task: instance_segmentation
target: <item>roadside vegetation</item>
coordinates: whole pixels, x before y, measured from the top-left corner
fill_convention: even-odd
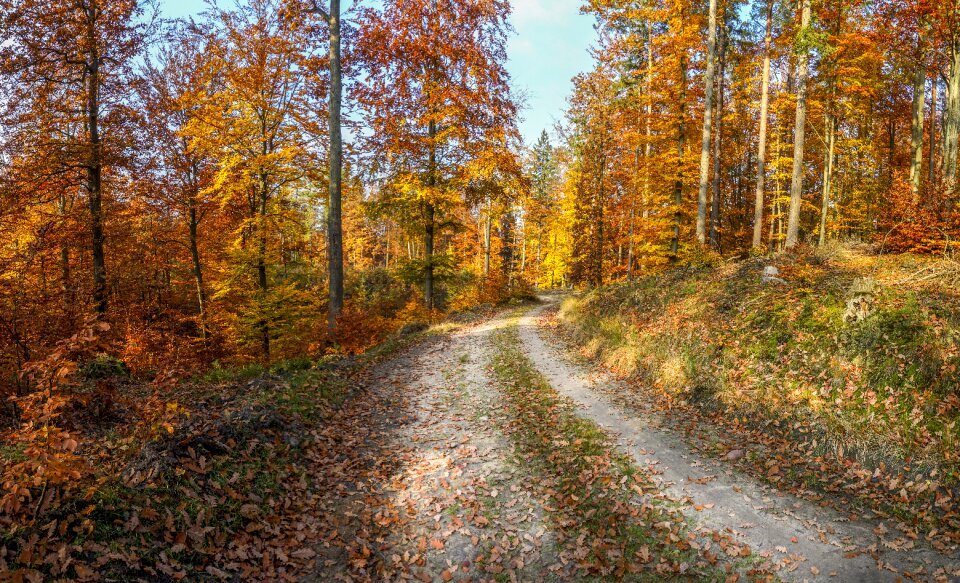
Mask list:
[[[954,505],[960,483],[960,427],[960,381],[956,371],[960,361],[960,264],[950,260],[911,255],[879,256],[864,248],[834,246],[774,255],[770,258],[692,266],[598,289],[565,302],[559,314],[562,329],[583,355],[600,361],[628,380],[629,400],[651,402],[663,410],[693,414],[723,429],[728,438],[715,446],[717,455],[746,453],[745,463],[776,485],[849,494],[881,513],[893,513],[911,526],[956,540],[959,524]],[[777,267],[779,280],[762,277],[767,266]]]

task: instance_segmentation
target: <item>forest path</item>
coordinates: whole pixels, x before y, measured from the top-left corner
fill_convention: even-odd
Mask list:
[[[585,529],[597,528],[593,509],[557,500],[563,481],[594,480],[605,470],[591,469],[590,456],[567,463],[569,435],[531,430],[531,409],[515,395],[533,389],[531,377],[521,375],[522,365],[542,375],[546,390],[571,403],[568,415],[588,420],[606,431],[612,447],[632,459],[634,465],[653,479],[652,489],[625,502],[630,509],[666,504],[690,528],[676,540],[700,541],[690,567],[709,574],[710,548],[720,556],[719,570],[709,580],[726,579],[722,569],[735,569],[744,581],[772,572],[788,581],[898,581],[905,570],[918,580],[935,580],[934,573],[947,559],[912,540],[909,553],[885,548],[881,523],[850,522],[834,511],[777,491],[725,463],[698,453],[653,413],[618,407],[609,396],[619,387],[616,379],[567,359],[562,349],[547,341],[548,332],[539,319],[556,304],[551,303],[499,316],[434,337],[374,367],[361,394],[348,401],[335,424],[324,436],[314,459],[330,482],[322,485],[321,514],[329,529],[323,536],[315,573],[307,581],[565,581],[634,579],[631,571],[599,575],[582,561],[592,542],[583,543]],[[681,532],[642,520],[640,531],[627,531],[634,541],[610,541],[613,549],[645,544]],[[531,456],[523,441],[535,433],[551,444],[545,449],[561,456],[558,464]],[[639,580],[655,580],[663,561],[655,553],[652,560],[629,564]],[[502,368],[505,332],[515,334],[515,370]],[[534,418],[532,422],[546,425],[557,420]],[[629,494],[633,485],[613,482]]]
[[[344,423],[343,444],[318,464],[337,460],[343,470],[323,503],[333,532],[321,549],[316,572],[308,581],[545,581],[568,578],[555,549],[553,531],[545,521],[542,501],[535,495],[538,477],[517,464],[513,443],[490,421],[500,397],[487,373],[489,336],[498,321],[473,325],[431,340],[375,368],[369,388],[344,415],[358,415],[357,423]]]
[[[851,521],[833,510],[779,491],[733,468],[732,464],[695,452],[678,431],[671,429],[667,420],[641,404],[626,412],[612,397],[622,390],[621,382],[604,372],[575,363],[556,342],[551,342],[540,318],[557,304],[549,301],[524,314],[518,323],[527,356],[555,390],[577,404],[580,415],[595,422],[616,437],[617,446],[632,457],[639,466],[648,469],[665,493],[685,503],[684,511],[694,522],[715,530],[728,532],[779,566],[777,575],[787,580],[806,581],[902,581],[901,573],[910,573],[916,580],[936,580],[934,574],[941,566],[956,574],[959,563],[927,547],[920,541],[910,541],[908,550],[892,550],[884,536],[890,530],[879,521]]]

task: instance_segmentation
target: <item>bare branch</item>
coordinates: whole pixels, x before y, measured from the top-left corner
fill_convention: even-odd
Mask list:
[[[322,7],[318,4],[317,0],[313,0],[311,8],[307,9],[305,13],[312,14],[320,14],[329,25],[330,19],[329,13]]]

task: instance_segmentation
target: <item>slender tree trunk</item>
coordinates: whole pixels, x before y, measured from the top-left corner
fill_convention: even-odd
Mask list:
[[[936,159],[937,137],[937,120],[938,80],[936,70],[931,76],[931,95],[930,118],[929,141],[928,181],[932,189],[936,187]]]
[[[634,195],[631,199],[629,218],[628,235],[626,275],[628,281],[632,280],[633,272],[634,241],[635,229],[636,200],[638,195],[636,186],[634,189]],[[640,168],[640,149],[638,145],[635,152],[635,164],[638,175]]]
[[[924,64],[924,56],[922,47],[918,47],[919,59],[914,72],[913,94],[911,128],[911,155],[909,181],[915,205],[919,200],[922,177],[924,124],[924,119],[926,68]],[[923,42],[919,38],[918,45]]]
[[[202,266],[199,252],[198,235],[198,218],[196,198],[192,197],[189,203],[188,213],[189,229],[189,244],[197,293],[201,335],[205,341],[208,335],[206,291],[205,291]]]
[[[677,142],[678,162],[677,173],[674,186],[674,201],[675,209],[673,233],[670,248],[671,257],[675,262],[678,258],[682,216],[681,210],[683,199],[683,167],[685,151],[685,141],[686,91],[686,83],[687,71],[685,55],[681,53],[679,60],[680,85],[679,108],[677,131]]]
[[[783,149],[783,141],[782,130],[778,118],[775,132],[776,136],[776,142],[775,149],[777,162],[775,167],[774,178],[775,185],[773,202],[771,211],[769,241],[769,247],[771,251],[779,249],[781,242],[779,236],[782,232],[783,219],[782,214],[782,195],[783,197],[780,167],[780,159]]]
[[[712,117],[717,35],[717,0],[709,0],[709,10],[707,56],[705,76],[705,98],[704,115],[700,159],[700,176],[698,198],[698,207],[696,225],[696,234],[698,242],[702,245],[706,244],[707,230],[706,226],[707,214],[707,196],[709,185],[710,153]]]
[[[424,210],[425,220],[425,264],[424,283],[425,307],[429,310],[433,310],[434,306],[434,279],[433,258],[435,235],[435,208],[431,203],[427,203]]]
[[[606,160],[605,148],[605,144],[601,141],[600,167],[597,194],[597,213],[598,219],[597,223],[596,256],[596,273],[595,278],[598,287],[603,285],[603,262],[604,240],[604,213],[605,191],[604,185]]]
[[[100,91],[101,87],[100,70],[101,58],[95,32],[96,21],[100,16],[96,5],[87,9],[87,32],[89,47],[86,68],[86,112],[88,158],[86,164],[86,185],[91,221],[91,236],[93,283],[93,300],[95,311],[100,318],[106,314],[108,304],[108,293],[105,260],[102,203],[102,146],[99,125]]]
[[[719,33],[717,92],[715,103],[715,126],[713,145],[713,176],[711,209],[709,235],[710,244],[713,249],[719,251],[720,247],[719,235],[720,203],[722,128],[725,82],[725,53],[726,47],[724,26],[721,22]]]
[[[259,232],[256,269],[257,269],[258,285],[262,301],[261,310],[265,309],[269,287],[267,264],[267,206],[269,194],[269,188],[268,179],[265,173],[261,171],[259,185],[258,228]],[[265,313],[258,324],[260,329],[261,337],[261,347],[265,362],[270,363],[271,352],[270,325]],[[264,152],[269,148],[264,141]]]
[[[833,176],[835,145],[836,119],[832,111],[832,102],[827,105],[825,116],[825,136],[826,142],[822,191],[822,204],[818,245],[823,246],[826,242],[828,210],[830,205]],[[831,78],[830,88],[831,102],[833,94],[833,82]]]
[[[647,100],[646,109],[645,132],[646,140],[644,154],[644,183],[643,206],[643,219],[648,218],[650,206],[651,170],[652,158],[652,128],[653,106],[652,84],[653,72],[652,36],[649,24],[647,25],[647,59],[646,88]],[[640,268],[643,269],[642,263]]]
[[[436,209],[432,202],[427,202],[424,209],[425,229],[425,264],[424,285],[425,305],[428,310],[434,310],[434,267],[433,262],[435,231]],[[436,186],[436,150],[434,142],[437,130],[435,121],[431,119],[428,125],[428,135],[430,142],[430,147],[428,165],[428,186],[432,188]]]
[[[770,64],[770,58],[772,38],[772,28],[774,0],[767,0],[767,17],[761,86],[760,133],[759,137],[757,175],[755,191],[754,224],[752,245],[756,249],[760,248],[762,235],[765,185],[767,129],[768,123]]]
[[[794,134],[794,147],[789,218],[785,245],[788,249],[797,245],[799,237],[799,226],[803,187],[805,132],[807,101],[807,81],[809,73],[809,51],[807,35],[810,26],[811,12],[811,0],[801,0],[802,4],[801,13],[801,27],[798,40],[802,43],[798,57],[797,70],[797,95],[796,114]]]
[[[484,228],[484,274],[486,278],[490,275],[491,262],[492,223],[492,202],[488,197],[487,204],[487,209]]]
[[[72,312],[73,304],[69,249],[66,242],[62,241],[60,247],[61,281],[62,300],[67,313]],[[58,200],[58,210],[61,220],[65,220],[67,208],[67,199],[65,193],[61,193]]]
[[[329,190],[328,213],[328,258],[329,286],[328,331],[333,332],[336,328],[336,321],[343,308],[344,298],[344,280],[342,218],[342,143],[341,120],[342,88],[340,0],[330,0],[328,18],[329,42],[329,68],[330,78],[329,101]]]
[[[958,147],[960,140],[960,32],[953,31],[956,37],[952,43],[950,53],[950,69],[947,87],[946,121],[943,129],[945,138],[943,171],[946,189],[951,199],[958,184]]]
[[[517,230],[520,241],[521,252],[520,273],[519,273],[521,281],[525,279],[526,259],[526,251],[527,247],[526,236],[526,215],[522,208],[520,212],[520,217],[522,220],[522,229],[518,228]]]

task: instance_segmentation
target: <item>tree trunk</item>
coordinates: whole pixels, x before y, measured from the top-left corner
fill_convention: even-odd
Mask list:
[[[605,144],[602,139],[598,147],[600,148],[598,180],[595,201],[596,230],[595,251],[595,262],[594,260],[595,272],[593,277],[596,287],[603,286],[603,263],[604,241],[604,216],[605,190],[604,186],[605,176],[606,157],[605,150]]]
[[[488,197],[487,204],[487,209],[484,230],[484,276],[488,277],[490,273],[491,263],[491,251],[492,229],[492,202]]]
[[[343,308],[344,298],[344,282],[342,218],[342,143],[341,120],[342,86],[340,0],[330,0],[328,17],[329,39],[329,65],[330,79],[329,102],[329,190],[328,213],[328,261],[329,283],[328,329],[332,333],[336,328],[336,321]]]
[[[434,269],[433,260],[435,231],[436,207],[428,201],[425,205],[424,213],[425,223],[425,264],[424,283],[425,305],[428,310],[434,310]],[[428,125],[428,135],[430,142],[427,185],[432,188],[436,186],[436,149],[434,141],[437,130],[435,121],[431,119]]]
[[[946,118],[944,127],[945,141],[943,171],[947,194],[952,197],[957,186],[958,176],[957,170],[958,162],[958,141],[960,141],[960,37],[953,41],[950,53],[951,59],[947,90]],[[956,31],[954,35],[960,36]]]
[[[767,128],[768,124],[770,64],[770,58],[772,38],[772,29],[774,0],[767,0],[767,20],[764,44],[764,52],[762,78],[759,145],[758,150],[757,179],[756,178],[753,240],[752,242],[754,249],[760,248],[762,236],[765,185]]]
[[[825,135],[826,143],[823,175],[822,196],[822,203],[820,223],[819,239],[818,244],[822,247],[826,241],[828,208],[830,204],[833,175],[835,144],[836,120],[831,109],[833,104],[830,103],[825,114]],[[830,91],[831,101],[833,94],[833,81],[831,78],[830,87]]]
[[[680,85],[679,108],[677,131],[678,165],[674,188],[674,200],[675,210],[673,234],[670,249],[671,257],[675,262],[678,258],[682,215],[681,211],[683,190],[683,160],[685,152],[685,126],[686,104],[686,82],[687,72],[685,56],[682,52],[679,59]]]
[[[807,103],[807,81],[809,73],[809,49],[807,36],[809,31],[811,15],[811,0],[802,0],[801,27],[798,41],[804,45],[800,47],[797,66],[797,94],[796,115],[794,133],[794,146],[789,217],[785,244],[787,248],[792,248],[798,243],[799,235],[799,225],[803,186],[805,126]]]
[[[925,91],[926,70],[922,48],[918,47],[919,59],[914,72],[913,94],[911,128],[911,154],[909,181],[915,205],[919,200],[922,177],[924,124]],[[918,40],[918,45],[923,41]]]
[[[651,172],[652,144],[652,128],[653,106],[652,83],[653,73],[652,36],[648,23],[647,32],[647,61],[646,84],[647,101],[646,108],[645,133],[646,139],[644,154],[644,184],[643,207],[643,218],[645,219],[649,216],[650,200]]]
[[[715,126],[713,145],[713,179],[709,237],[711,247],[716,250],[720,250],[719,233],[720,206],[721,160],[722,134],[722,123],[725,83],[725,29],[722,23],[719,32],[719,38],[717,92],[715,103]]]
[[[269,194],[268,177],[261,170],[259,184],[258,226],[259,234],[257,257],[257,267],[258,285],[262,301],[261,310],[265,308],[269,286],[267,266],[267,206]],[[261,347],[265,362],[269,363],[271,355],[270,328],[268,319],[265,314],[258,323],[261,335]],[[267,147],[266,141],[263,147],[266,153]]]
[[[91,221],[92,264],[93,278],[93,304],[98,317],[105,316],[108,305],[108,293],[106,275],[102,205],[102,147],[99,126],[100,88],[100,67],[101,59],[95,33],[96,19],[100,16],[94,7],[87,11],[87,39],[90,48],[87,57],[86,111],[87,135],[89,152],[86,164],[86,185]]]
[[[425,204],[425,219],[426,223],[425,236],[425,266],[424,283],[425,307],[429,310],[433,310],[434,306],[434,277],[433,258],[435,234],[435,207],[430,203]]]
[[[61,241],[60,248],[61,280],[62,301],[66,312],[71,314],[73,304],[69,249],[65,241]],[[58,201],[58,210],[61,220],[65,220],[67,208],[67,199],[65,193],[60,193]]]
[[[696,225],[696,234],[698,242],[702,245],[706,244],[707,196],[709,184],[710,151],[714,82],[716,54],[717,28],[717,0],[709,0],[709,10],[707,56],[705,76],[705,99],[700,161],[700,177],[698,197],[698,207]]]
[[[203,278],[203,271],[199,252],[198,237],[198,223],[197,204],[196,197],[191,197],[188,210],[189,244],[197,293],[201,335],[203,340],[207,340],[208,332],[206,303],[206,296]]]
[[[938,80],[936,70],[931,76],[931,97],[930,118],[929,143],[928,181],[932,189],[936,187],[936,159],[937,137],[937,111],[938,89]]]
[[[627,281],[632,280],[634,249],[635,222],[637,191],[634,187],[634,195],[631,199],[629,218],[628,233],[627,258],[626,273]],[[635,152],[635,164],[638,175],[640,168],[640,149],[638,145]]]

